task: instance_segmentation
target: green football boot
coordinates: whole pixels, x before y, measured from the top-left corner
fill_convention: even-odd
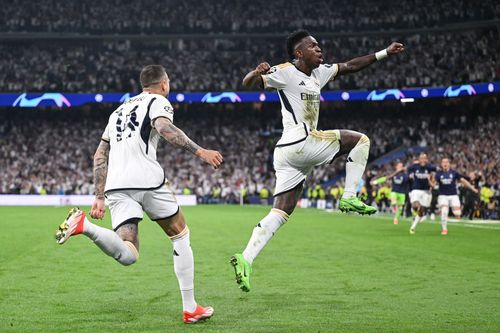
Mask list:
[[[250,292],[250,273],[252,272],[252,268],[250,264],[246,261],[242,254],[234,254],[230,259],[230,263],[233,267],[235,272],[236,280],[237,284],[238,284],[240,289],[245,292]]]
[[[362,215],[369,215],[373,214],[377,212],[377,208],[367,205],[361,201],[358,197],[351,197],[349,198],[341,198],[339,203],[339,207],[340,211],[345,212],[356,212]]]

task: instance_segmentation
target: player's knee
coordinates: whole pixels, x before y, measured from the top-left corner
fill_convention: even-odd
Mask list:
[[[370,146],[370,140],[368,136],[364,134],[362,134],[357,144],[358,145],[363,145]]]
[[[258,227],[265,229],[274,234],[279,228],[287,222],[289,218],[289,214],[284,211],[280,209],[274,208],[272,208],[270,212],[257,226]]]
[[[139,255],[138,251],[134,244],[128,241],[123,242],[127,245],[128,251],[123,251],[118,258],[115,258],[119,263],[125,266],[128,266],[133,264],[138,260],[139,256]]]

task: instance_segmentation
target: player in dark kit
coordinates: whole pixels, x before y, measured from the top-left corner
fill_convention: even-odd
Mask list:
[[[417,224],[425,220],[427,209],[430,205],[432,197],[431,192],[431,185],[430,181],[431,177],[436,170],[435,166],[429,164],[427,153],[421,153],[419,156],[418,163],[416,163],[407,168],[407,170],[411,180],[411,190],[409,194],[411,204],[413,210],[416,214],[410,229],[410,234],[414,234]]]
[[[468,181],[464,177],[454,170],[450,169],[450,162],[448,158],[442,158],[441,165],[442,170],[437,172],[434,179],[432,181],[433,185],[435,182],[439,187],[438,205],[440,209],[442,230],[441,235],[447,235],[448,233],[447,225],[450,206],[454,215],[454,216],[460,219],[461,213],[461,207],[457,189],[457,181],[458,181],[473,192],[478,194],[478,190]]]
[[[409,184],[410,180],[408,175],[404,167],[403,163],[399,162],[396,166],[396,171],[388,176],[384,176],[372,181],[371,185],[383,184],[385,182],[392,179],[392,190],[390,196],[391,208],[394,214],[395,214],[393,222],[395,224],[399,224],[399,218],[402,214],[406,201],[406,196],[408,192]]]
[[[464,188],[463,195],[462,200],[463,198],[463,216],[467,218],[472,220],[475,214],[479,217],[480,205],[480,197],[478,192],[475,192],[467,188]],[[483,181],[481,172],[469,172],[468,176],[468,180],[476,189],[480,188]]]

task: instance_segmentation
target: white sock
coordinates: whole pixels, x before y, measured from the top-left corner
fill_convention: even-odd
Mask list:
[[[257,255],[258,255],[275,233],[288,219],[289,215],[283,211],[275,208],[273,208],[268,215],[261,220],[254,229],[251,237],[247,245],[247,246],[243,252],[243,256],[248,263],[252,264]]]
[[[194,297],[194,262],[193,253],[190,244],[190,236],[188,226],[179,234],[172,237],[171,238],[173,245],[173,254],[174,270],[177,277],[181,293],[183,306],[183,311],[193,312],[196,308],[197,304]]]
[[[346,164],[345,191],[342,198],[348,198],[356,196],[356,190],[364,172],[369,154],[370,142],[369,138],[365,135],[362,135],[355,147],[349,152]]]
[[[90,238],[102,251],[116,260],[123,265],[130,265],[136,262],[139,256],[138,252],[134,245],[130,242],[124,241],[113,231],[96,225],[92,223],[85,217],[83,230],[83,234]]]
[[[449,211],[449,207],[447,206],[442,206],[441,209],[441,222],[442,230],[447,230],[447,223]]]
[[[421,217],[418,215],[417,214],[414,218],[413,222],[411,226],[411,229],[415,230],[417,225],[420,221]]]

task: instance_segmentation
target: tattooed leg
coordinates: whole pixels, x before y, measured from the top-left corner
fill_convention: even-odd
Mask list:
[[[139,250],[138,226],[139,219],[131,219],[126,223],[125,223],[118,227],[119,228],[115,231],[118,236],[124,241],[132,243],[137,251]]]
[[[89,238],[106,254],[112,257],[120,263],[124,265],[130,265],[136,262],[139,256],[138,250],[139,246],[138,233],[138,223],[140,219],[135,218],[125,221],[115,232],[111,230],[104,228],[94,224],[85,217],[84,218],[83,234]]]

